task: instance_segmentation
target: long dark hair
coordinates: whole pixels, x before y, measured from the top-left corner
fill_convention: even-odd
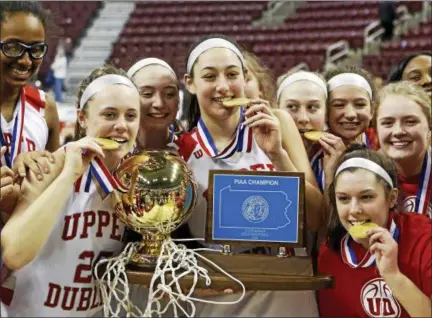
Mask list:
[[[399,63],[392,67],[389,73],[387,81],[389,83],[397,82],[402,80],[403,73],[406,67],[409,63],[410,61],[416,57],[424,55],[427,56],[432,56],[432,52],[422,51],[424,52],[420,52],[409,55],[403,58]]]
[[[198,121],[201,115],[198,102],[196,95],[192,94],[187,90],[185,90],[185,94],[187,94],[190,96],[185,96],[185,100],[190,100],[190,104],[185,104],[184,107],[187,112],[187,130],[189,131],[197,126]],[[221,34],[211,34],[203,37],[199,39],[190,47],[187,55],[186,64],[192,51],[201,43],[206,40],[213,38],[221,38],[228,41],[238,48],[242,52],[242,48],[236,41],[229,37],[225,35]],[[188,75],[193,79],[194,77],[194,66],[198,60],[198,58],[192,67],[191,73]],[[243,72],[245,75],[246,71],[245,66],[243,64]]]
[[[340,159],[336,168],[336,171],[341,164],[347,160],[353,158],[365,158],[381,166],[389,175],[393,183],[394,188],[398,188],[397,179],[397,174],[394,162],[384,154],[368,148],[364,145],[354,143],[349,145],[345,152]],[[335,177],[329,188],[328,192],[330,208],[330,216],[327,231],[326,245],[337,253],[340,249],[340,244],[342,237],[346,234],[346,230],[342,225],[340,221],[337,209],[335,193],[335,186],[337,181],[337,177]],[[376,175],[377,179],[386,187],[387,193],[390,193],[391,189],[390,185],[380,176]],[[359,168],[348,168],[347,171],[354,171]]]

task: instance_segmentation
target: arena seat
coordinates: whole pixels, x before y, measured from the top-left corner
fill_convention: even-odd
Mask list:
[[[61,1],[41,1],[42,6],[49,11],[53,22],[54,26],[49,28],[47,35],[47,42],[49,46],[49,49],[44,59],[39,72],[39,78],[43,79],[46,75],[54,59],[59,39],[64,38],[66,45],[66,51],[71,51],[76,45],[83,32],[86,28],[97,10],[101,7],[102,3],[101,1],[75,1],[71,2]]]
[[[399,39],[391,42],[387,42],[383,44],[379,55],[367,56],[363,57],[363,67],[369,71],[384,79],[386,79],[392,66],[399,62],[403,57],[416,52],[423,51],[430,51],[432,47],[432,22],[430,21],[427,23],[423,23],[417,28],[409,32]]]
[[[164,58],[171,64],[179,75],[183,75],[188,47],[200,36],[212,33],[220,33],[232,36],[245,48],[254,52],[278,75],[301,62],[306,62],[314,72],[323,68],[326,48],[331,44],[343,39],[348,41],[352,48],[363,48],[363,29],[378,17],[378,1],[307,1],[298,6],[296,13],[285,20],[283,24],[275,26],[253,25],[253,21],[261,16],[267,5],[267,1],[216,2],[204,1],[139,1],[136,6],[118,41],[113,46],[112,54],[109,60],[117,66],[128,67],[138,59],[153,56]],[[413,1],[400,1],[410,10],[421,10],[421,2]],[[418,47],[425,47],[425,42],[415,42]],[[420,40],[423,33],[414,36]]]

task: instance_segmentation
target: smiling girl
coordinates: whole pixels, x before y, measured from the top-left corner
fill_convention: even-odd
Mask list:
[[[432,204],[431,199],[432,193],[432,163],[430,139],[431,135],[431,99],[419,86],[409,82],[400,82],[388,85],[380,92],[376,118],[379,143],[383,152],[395,161],[397,169],[400,188],[400,198],[403,202],[403,209],[408,212],[415,212],[426,215],[432,218]]]
[[[42,181],[36,179],[32,171],[24,181],[21,190],[21,198],[13,214],[1,233],[2,257],[7,266],[15,271],[7,280],[2,291],[2,301],[8,305],[7,310],[11,316],[61,316],[86,317],[91,316],[101,309],[102,303],[99,290],[93,278],[93,269],[100,257],[106,257],[120,252],[123,247],[122,238],[124,226],[118,221],[107,195],[118,186],[110,173],[133,147],[139,126],[140,107],[139,92],[124,72],[111,67],[103,67],[93,71],[81,84],[78,95],[78,117],[76,129],[76,141],[57,151],[55,164],[51,164],[51,173]],[[102,150],[102,145],[95,137],[107,138],[118,142],[118,149]]]
[[[314,232],[321,222],[321,202],[322,196],[316,185],[301,139],[293,121],[288,114],[281,113],[275,116],[268,101],[258,98],[251,99],[250,104],[243,107],[225,107],[222,102],[245,96],[245,64],[243,55],[236,44],[225,36],[213,35],[200,40],[191,47],[187,62],[187,72],[184,76],[187,89],[194,95],[190,111],[189,126],[192,130],[180,137],[177,143],[180,153],[193,171],[199,185],[197,207],[188,222],[192,235],[198,239],[204,237],[205,221],[207,206],[207,194],[209,170],[216,169],[268,171],[301,171],[305,173],[307,198],[306,207],[307,226]],[[205,304],[197,308],[197,316],[283,316],[287,314],[287,309],[292,303],[299,306],[292,309],[294,314],[316,315],[316,302],[313,292],[301,291],[274,292],[270,291],[254,291],[247,294],[240,304],[232,306]],[[234,301],[239,295],[218,295],[217,299]]]
[[[128,71],[128,75],[138,88],[140,93],[141,101],[141,112],[140,127],[137,139],[137,148],[142,149],[164,149],[174,140],[175,136],[183,131],[182,127],[176,120],[179,103],[179,81],[174,71],[170,65],[161,59],[155,58],[145,58],[134,64]]]
[[[48,16],[39,3],[28,1],[0,1],[0,96],[1,120],[0,143],[8,147],[6,154],[1,158],[2,162],[11,168],[14,166],[14,160],[20,153],[47,150],[52,152],[59,148],[59,121],[55,102],[42,91],[28,85],[30,80],[37,72],[47,51],[46,36]],[[25,166],[33,165],[38,171],[34,164],[47,153],[35,153],[27,155],[25,165],[21,165],[19,173],[25,177]]]

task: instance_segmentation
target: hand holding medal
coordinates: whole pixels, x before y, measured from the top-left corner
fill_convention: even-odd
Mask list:
[[[276,156],[282,149],[282,136],[279,119],[276,116],[271,109],[268,101],[260,99],[252,99],[246,109],[245,114],[246,119],[243,124],[253,129],[255,139],[258,145],[270,158]]]
[[[398,244],[392,235],[387,229],[378,226],[372,228],[368,230],[367,234],[369,238],[369,250],[372,255],[375,255],[376,261],[376,266],[379,271],[380,275],[385,279],[389,276],[399,273],[398,260]]]

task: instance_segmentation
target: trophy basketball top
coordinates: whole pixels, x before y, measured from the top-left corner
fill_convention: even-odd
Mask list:
[[[124,184],[128,190],[124,193],[117,191],[114,195],[114,204],[116,213],[122,222],[135,231],[141,233],[150,232],[164,234],[169,234],[183,222],[191,214],[196,203],[197,191],[197,185],[192,173],[181,158],[168,151],[149,150],[137,152],[122,162],[116,170],[113,175]]]

